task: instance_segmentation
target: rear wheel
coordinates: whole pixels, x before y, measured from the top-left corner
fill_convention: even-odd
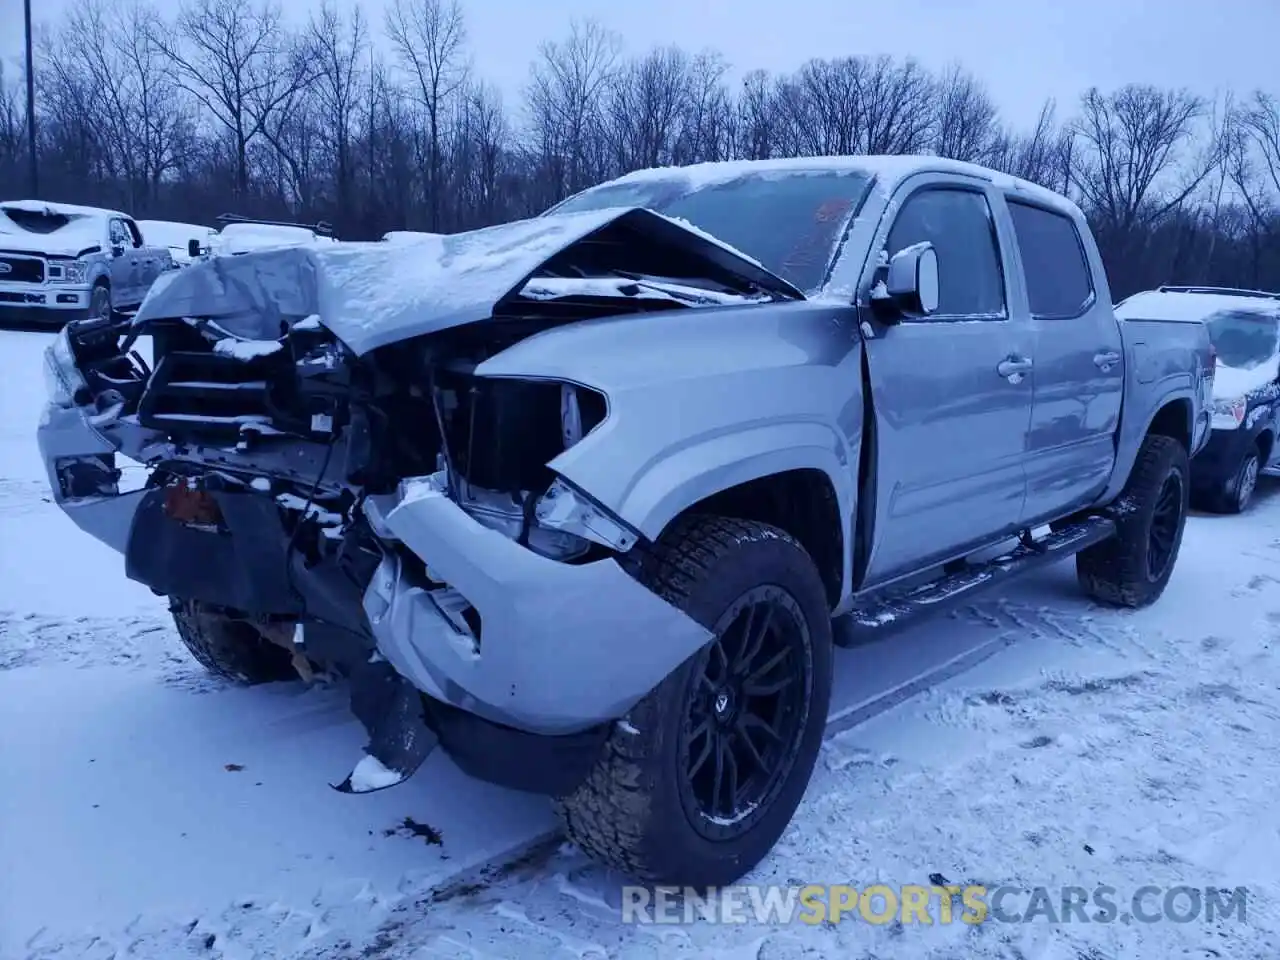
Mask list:
[[[1113,606],[1142,607],[1154,602],[1164,591],[1177,560],[1189,505],[1189,463],[1186,449],[1174,438],[1152,434],[1144,439],[1126,486],[1109,511],[1116,523],[1116,536],[1078,553],[1076,560],[1078,578],[1083,590],[1095,599]]]
[[[298,679],[300,675],[293,664],[293,654],[282,646],[267,639],[251,624],[230,618],[195,601],[179,600],[173,604],[172,613],[179,637],[195,659],[213,674],[221,678],[248,685]]]
[[[785,532],[764,524],[707,516],[678,521],[639,572],[642,582],[713,632],[712,642],[674,671],[613,729],[600,760],[582,785],[556,803],[569,837],[590,855],[638,879],[660,884],[715,886],[732,883],[766,856],[788,825],[810,779],[826,723],[832,676],[831,617],[821,576],[808,554]]]

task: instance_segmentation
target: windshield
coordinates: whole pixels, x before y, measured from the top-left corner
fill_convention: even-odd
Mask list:
[[[761,265],[803,291],[812,292],[823,286],[830,263],[849,221],[861,203],[871,176],[859,170],[747,174],[714,183],[699,184],[676,172],[668,177],[600,185],[573,197],[553,209],[554,213],[575,213],[614,207],[643,207],[685,221],[759,261]]]
[[[1210,338],[1222,365],[1238,369],[1250,369],[1270,361],[1280,348],[1280,318],[1274,313],[1241,310],[1218,312],[1205,319]]]

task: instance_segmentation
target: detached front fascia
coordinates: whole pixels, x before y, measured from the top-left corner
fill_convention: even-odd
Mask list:
[[[134,515],[145,491],[119,492],[115,456],[119,447],[101,434],[90,422],[90,411],[83,407],[67,407],[49,403],[43,411],[37,433],[37,440],[55,501],[78,527],[114,550],[124,554]]]
[[[375,532],[398,541],[423,560],[432,582],[411,573],[393,552],[384,559],[365,595],[365,610],[382,654],[405,676],[431,696],[495,722],[536,733],[565,735],[620,717],[673,670],[710,640],[710,632],[629,576],[613,558],[574,565],[546,558],[479,523],[425,478],[404,485],[399,495],[369,499],[365,508]],[[469,605],[478,617],[467,618],[460,611]]]

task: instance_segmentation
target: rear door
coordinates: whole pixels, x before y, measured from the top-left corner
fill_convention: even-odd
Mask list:
[[[1096,289],[1095,277],[1104,276],[1083,230],[1073,217],[1020,196],[1004,195],[1025,287],[1026,305],[1035,334],[1034,398],[1028,443],[1025,521],[1030,526],[1063,515],[1092,502],[1109,482],[1115,463],[1115,438],[1119,422],[1125,375],[1122,337],[1110,303],[1109,289]]]
[[[939,264],[939,310],[932,315],[881,327],[865,343],[874,401],[877,459],[875,541],[867,569],[868,586],[964,553],[1018,528],[1025,497],[1024,457],[1033,396],[1030,366],[1032,330],[1009,310],[1017,279],[1007,267],[1011,238],[993,216],[989,184],[950,175],[928,174],[909,178],[890,201],[891,222],[881,224],[871,250],[891,255],[922,240],[934,244]],[[869,285],[871,266],[861,288]]]

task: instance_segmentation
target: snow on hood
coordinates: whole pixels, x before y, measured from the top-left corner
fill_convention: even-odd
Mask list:
[[[64,204],[46,203],[38,201],[2,201],[0,205],[0,248],[17,251],[58,255],[75,257],[101,247],[106,237],[106,220],[112,216],[124,216],[110,211]],[[66,224],[48,232],[27,229],[10,217],[6,210],[36,214],[58,215],[67,218]]]
[[[1272,386],[1280,375],[1280,356],[1273,356],[1269,361],[1247,369],[1241,369],[1225,366],[1220,362],[1216,363],[1213,390],[1214,400],[1235,400]]]
[[[358,355],[404,339],[487,319],[500,301],[519,292],[534,273],[554,255],[609,224],[626,219],[661,242],[674,242],[755,284],[789,298],[802,299],[800,291],[746,259],[654,213],[638,208],[613,208],[573,214],[547,215],[458,234],[425,237],[402,243],[352,242],[262,250],[237,257],[216,257],[170,275],[168,282],[154,284],[135,316],[135,325],[166,318],[201,317],[212,319],[229,335],[248,340],[275,340],[289,324],[314,315]],[[539,287],[532,295],[545,297],[549,292]]]

